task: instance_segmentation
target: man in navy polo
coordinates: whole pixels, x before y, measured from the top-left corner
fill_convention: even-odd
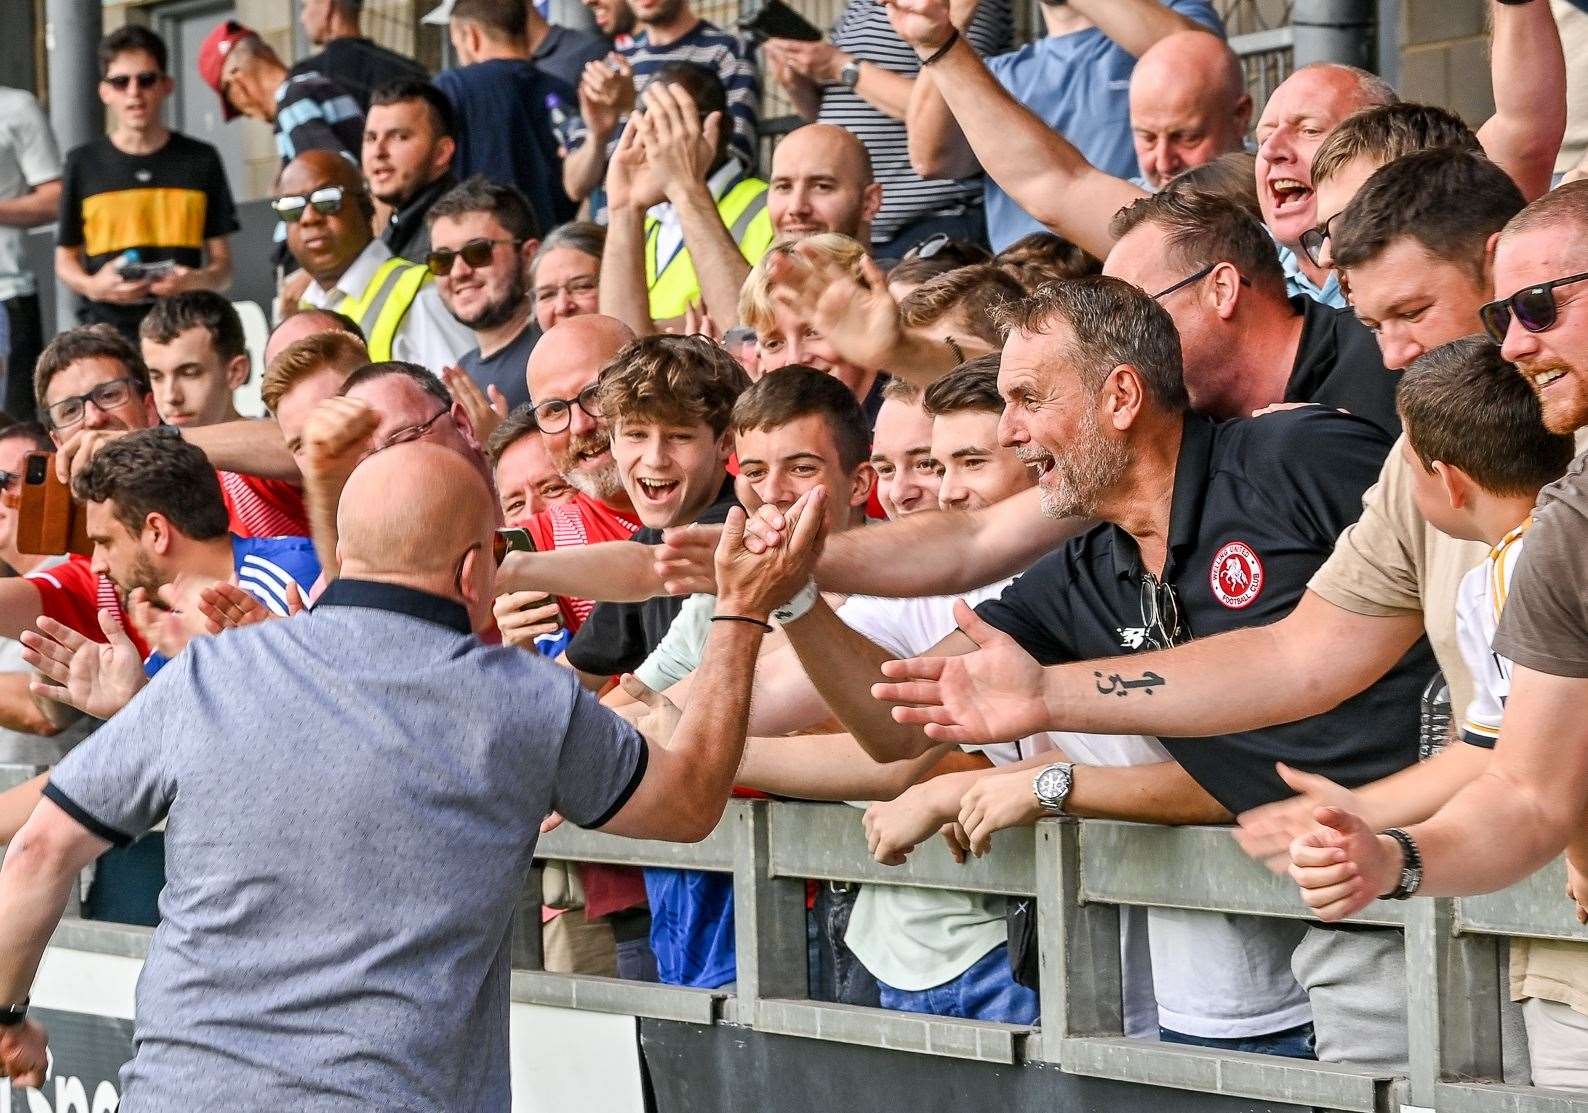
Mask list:
[[[1361,418],[1314,406],[1218,425],[1190,413],[1182,379],[1179,341],[1166,311],[1136,287],[1102,276],[1046,288],[1020,304],[1000,363],[999,387],[1006,404],[999,435],[1039,471],[1045,516],[1090,518],[1101,523],[1037,562],[997,598],[959,611],[960,628],[931,651],[932,658],[966,654],[978,648],[967,627],[984,639],[1001,631],[1042,664],[1111,657],[1277,620],[1291,610],[1345,526],[1360,514],[1362,493],[1374,482],[1390,444],[1384,431]],[[1356,785],[1416,761],[1418,693],[1434,667],[1421,641],[1385,678],[1329,713],[1294,723],[1208,738],[1163,738],[1161,742],[1202,790],[1232,814],[1291,794],[1273,768],[1281,760]],[[916,757],[943,741],[926,736],[916,716],[877,701],[866,684],[890,656],[815,607],[783,625],[807,672],[848,730],[880,762]],[[1146,801],[1134,770],[1053,763],[1038,758],[1020,789],[1032,801],[1034,778],[1054,764],[1050,813],[1187,823],[1184,809],[1167,798]],[[1393,1004],[1393,986],[1374,984],[1372,970],[1332,947],[1317,948],[1309,934],[1293,961],[1298,981],[1310,988],[1320,965],[1355,989],[1352,1023],[1370,1025]],[[1121,658],[1097,669],[1096,687],[1111,699],[1151,700],[1157,680]],[[934,704],[915,684],[884,686],[890,698]],[[1262,661],[1252,661],[1251,684],[1263,684]]]

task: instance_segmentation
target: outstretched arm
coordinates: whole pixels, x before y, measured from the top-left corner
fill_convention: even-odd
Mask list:
[[[743,545],[744,512],[738,508],[731,510],[717,557],[719,591],[715,612],[723,621],[713,621],[695,689],[685,712],[647,740],[649,754],[646,772],[636,792],[603,829],[630,837],[696,841],[711,833],[720,819],[742,758],[752,679],[763,626],[772,610],[791,597],[806,580],[825,528],[824,491],[819,487],[801,496],[789,512],[795,520],[788,543],[761,555],[751,554]],[[660,714],[668,714],[664,699],[642,688],[631,693],[652,703]]]
[[[1185,737],[1212,736],[1292,721],[1329,710],[1382,676],[1422,635],[1420,615],[1366,616],[1343,610],[1309,590],[1291,614],[1271,625],[1228,632],[1164,651],[1041,668],[1012,641],[967,611],[960,616],[962,630],[974,637],[982,652],[940,659],[923,658],[889,663],[883,670],[894,682],[877,687],[877,698],[899,703],[893,715],[902,722],[924,725],[932,738],[963,743],[1016,737],[1048,729]],[[1253,662],[1262,662],[1262,683],[1253,683]]]
[[[1548,3],[1505,4],[1497,1],[1491,5],[1491,63],[1495,113],[1477,132],[1485,152],[1515,180],[1527,200],[1532,201],[1549,190],[1555,162],[1566,128],[1566,65],[1555,19]]]
[[[930,90],[920,90],[912,100],[911,129],[935,129],[919,139],[923,154],[946,142],[944,118],[929,98],[940,97],[980,166],[1027,212],[1057,233],[1099,258],[1106,256],[1114,241],[1109,229],[1114,213],[1144,192],[1093,167],[1071,145],[1015,99],[997,82],[970,44],[962,38],[928,69]],[[888,0],[889,15],[896,30],[925,61],[947,42],[951,30],[947,0]],[[917,141],[912,134],[911,154],[915,158]],[[962,161],[943,168],[960,169]]]
[[[26,1000],[47,944],[60,919],[78,873],[111,845],[79,824],[52,801],[42,802],[8,847],[0,874],[0,909],[4,910],[6,947],[0,949],[0,998],[9,1003]],[[6,1076],[24,1085],[43,1085],[45,1066],[45,1031],[36,1021],[30,1020],[0,1031],[0,1065]]]
[[[1580,835],[1588,802],[1588,719],[1580,712],[1588,698],[1588,679],[1555,676],[1519,666],[1514,670],[1502,734],[1486,771],[1466,786],[1430,819],[1407,829],[1421,852],[1425,874],[1418,894],[1432,897],[1465,895],[1499,890],[1543,867]],[[1403,857],[1399,845],[1355,812],[1332,806],[1316,809],[1317,825],[1291,843],[1291,876],[1301,886],[1303,899],[1326,921],[1350,916],[1395,887]]]
[[[782,796],[808,800],[891,800],[916,783],[938,775],[991,767],[986,757],[940,746],[912,760],[884,763],[875,762],[849,733],[784,737],[752,737],[747,740],[744,760],[736,783]]]
[[[559,549],[542,552],[517,552],[508,554],[497,574],[497,592],[537,591],[560,596],[610,602],[638,602],[667,593],[657,573],[651,546],[628,541],[612,541],[570,549]]]

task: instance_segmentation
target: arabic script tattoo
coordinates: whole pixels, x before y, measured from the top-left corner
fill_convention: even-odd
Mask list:
[[[1099,671],[1094,671],[1095,685],[1097,692],[1102,695],[1115,695],[1124,698],[1136,691],[1143,691],[1148,696],[1152,695],[1155,688],[1166,685],[1168,680],[1149,670],[1138,678],[1128,678],[1118,673],[1105,674]]]

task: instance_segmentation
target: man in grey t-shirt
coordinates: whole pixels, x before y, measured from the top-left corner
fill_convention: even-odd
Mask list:
[[[721,589],[700,688],[681,717],[662,707],[644,723],[649,739],[595,703],[569,672],[516,649],[485,646],[470,634],[489,622],[494,585],[493,500],[476,468],[444,447],[414,441],[375,453],[353,473],[338,508],[341,572],[311,613],[196,640],[95,736],[63,760],[0,868],[0,910],[8,929],[0,959],[0,1067],[24,1085],[43,1082],[45,1031],[18,1014],[75,872],[105,849],[167,819],[167,887],[138,992],[135,1059],[123,1069],[123,1113],[186,1108],[222,1080],[230,1107],[256,1109],[432,1108],[464,1113],[508,1108],[508,926],[544,817],[554,809],[573,822],[637,838],[703,838],[721,816],[741,756],[753,664],[768,614],[808,580],[823,517],[819,495],[788,547],[755,557],[742,547],[743,511],[729,519],[716,563]]]

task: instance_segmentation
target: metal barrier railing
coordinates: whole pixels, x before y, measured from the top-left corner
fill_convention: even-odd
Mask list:
[[[541,858],[694,868],[734,875],[739,978],[730,991],[685,989],[531,970],[514,972],[517,1000],[706,1023],[729,1022],[767,1032],[991,1062],[1040,1061],[1077,1074],[1263,1101],[1375,1113],[1398,1107],[1497,1113],[1588,1113],[1588,1097],[1501,1085],[1497,945],[1501,936],[1588,942],[1588,930],[1572,921],[1559,862],[1504,893],[1477,898],[1374,904],[1351,923],[1405,928],[1412,1076],[1402,1080],[1355,1067],[1160,1044],[1123,1037],[1118,908],[1133,905],[1307,919],[1291,884],[1250,862],[1223,828],[1168,828],[1110,821],[1044,820],[1034,829],[1000,832],[989,855],[959,865],[936,840],[921,846],[903,868],[873,862],[855,810],[831,805],[735,800],[715,834],[699,845],[643,844],[565,827],[543,838],[537,854]],[[902,1013],[808,1000],[803,892],[805,878],[1032,896],[1037,900],[1042,1024],[1035,1028]]]
[[[1043,1063],[1074,1074],[1245,1099],[1366,1113],[1436,1110],[1466,1113],[1588,1113],[1588,1097],[1500,1084],[1498,945],[1503,936],[1588,943],[1588,929],[1573,922],[1559,862],[1503,893],[1477,898],[1372,905],[1355,923],[1405,929],[1412,1070],[1405,1080],[1354,1067],[1127,1039],[1122,1031],[1119,907],[1145,906],[1307,919],[1290,883],[1249,861],[1223,828],[1172,828],[1108,821],[1043,820],[1034,828],[1000,832],[988,856],[956,864],[938,839],[922,845],[902,868],[878,865],[870,856],[856,810],[838,805],[735,800],[716,830],[700,844],[647,843],[564,826],[541,838],[537,859],[697,869],[733,875],[738,977],[732,986],[708,990],[543,971],[540,957],[539,870],[530,878],[514,937],[513,999],[518,1002],[708,1025],[724,1022],[762,1032],[991,1063]],[[1036,1027],[971,1021],[816,1001],[807,997],[806,878],[1036,897],[1043,1021]],[[67,919],[54,937],[55,947],[140,956],[148,930]]]

